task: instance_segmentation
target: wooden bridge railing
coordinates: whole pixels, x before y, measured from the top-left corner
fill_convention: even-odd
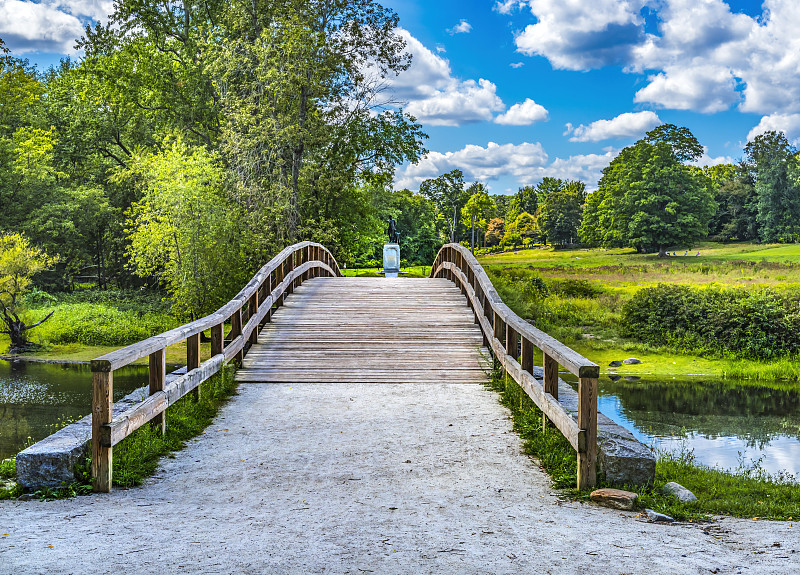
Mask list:
[[[218,371],[227,362],[233,360],[241,363],[247,343],[255,343],[259,328],[269,321],[274,307],[280,306],[289,294],[306,279],[319,276],[342,276],[338,265],[332,255],[320,244],[302,242],[285,248],[260,270],[232,300],[210,315],[102,356],[91,361],[93,385],[92,416],[92,470],[95,491],[109,492],[112,484],[112,454],[114,446],[149,420],[165,431],[163,411],[193,389],[199,398],[199,385]],[[113,371],[144,357],[149,357],[149,398],[115,417],[113,413]],[[187,373],[165,385],[165,348],[185,340],[187,344]],[[211,359],[200,363],[200,334],[210,329]],[[224,325],[230,320],[231,330],[224,336]]]
[[[543,412],[543,426],[549,420],[559,429],[577,452],[577,484],[579,488],[592,487],[596,481],[597,433],[597,394],[599,367],[562,343],[523,320],[504,304],[492,285],[486,273],[468,249],[458,244],[446,244],[439,252],[432,268],[431,277],[444,277],[457,284],[466,297],[483,332],[484,342],[509,375],[513,378]],[[558,376],[559,364],[579,378],[579,398],[577,423],[558,401]],[[539,348],[543,353],[543,378],[541,384],[533,375],[533,347]]]

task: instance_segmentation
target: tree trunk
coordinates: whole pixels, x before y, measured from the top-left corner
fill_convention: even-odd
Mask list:
[[[475,218],[473,215],[471,225],[471,252],[474,257],[475,239]]]
[[[667,257],[666,251],[665,250],[663,246],[659,246],[659,250],[658,255],[659,258],[663,258]]]

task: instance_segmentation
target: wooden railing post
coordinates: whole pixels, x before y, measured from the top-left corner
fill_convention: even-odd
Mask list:
[[[269,274],[265,280],[265,300],[269,297],[272,292],[274,288],[274,272]],[[262,326],[267,323],[271,321],[272,310],[272,306],[266,311],[264,318],[262,322]]]
[[[187,348],[187,373],[192,370],[198,368],[200,365],[200,333],[190,336],[186,338]],[[192,390],[192,397],[195,401],[199,401],[201,397],[201,391],[199,385]]]
[[[165,348],[149,354],[149,394],[152,395],[157,392],[163,390],[166,377],[165,354]],[[162,412],[154,417],[151,421],[152,427],[160,430],[162,436],[165,432],[165,413]]]
[[[276,268],[275,273],[276,273],[275,286],[273,286],[273,289],[280,285],[283,281],[285,276],[285,270],[284,268],[285,262],[281,262]],[[282,292],[280,295],[278,295],[275,302],[276,308],[281,306],[284,300],[284,296]]]
[[[519,344],[519,340],[518,335],[514,329],[508,325],[506,325],[505,336],[505,343],[506,353],[516,360],[519,358],[518,351]]]
[[[546,353],[543,352],[543,389],[545,393],[549,393],[553,398],[558,399],[558,362]],[[542,421],[543,431],[547,426],[547,418],[543,413]]]
[[[596,482],[597,434],[597,400],[598,378],[579,378],[579,403],[578,408],[579,446],[577,458],[578,489],[584,489],[594,486]]]
[[[248,304],[249,318],[253,317],[257,314],[259,306],[259,294],[257,289],[256,291],[250,298]],[[258,339],[258,326],[255,326],[250,335],[249,340],[250,344],[256,344]]]
[[[94,491],[103,492],[109,492],[112,484],[112,448],[110,444],[106,445],[103,439],[103,428],[111,423],[113,416],[113,371],[92,373],[93,390],[92,413],[92,464],[93,486]]]
[[[211,327],[211,355],[212,357],[223,353],[224,349],[224,322]]]
[[[242,319],[241,308],[237,308],[231,316],[231,331],[229,336],[232,341],[242,334]],[[243,360],[243,351],[241,350],[236,353],[233,359],[241,367]]]

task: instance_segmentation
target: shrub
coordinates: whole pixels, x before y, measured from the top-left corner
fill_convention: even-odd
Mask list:
[[[622,335],[640,340],[653,345],[671,345],[681,349],[707,350],[730,355],[755,359],[765,359],[795,354],[800,350],[800,293],[793,291],[779,293],[769,289],[754,290],[728,289],[718,287],[696,288],[680,285],[661,284],[655,287],[639,290],[623,307],[621,321]]]

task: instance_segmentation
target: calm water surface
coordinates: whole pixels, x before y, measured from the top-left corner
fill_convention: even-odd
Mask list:
[[[615,381],[604,375],[600,378],[598,405],[600,412],[631,431],[642,442],[668,451],[692,450],[698,462],[725,469],[748,468],[758,464],[771,474],[788,473],[800,479],[800,393],[740,384],[719,378],[699,378],[651,379],[646,376],[640,380],[620,378]]]
[[[88,365],[64,365],[0,361],[0,459],[12,456],[31,443],[40,440],[69,423],[89,414],[91,410],[92,387],[91,382],[91,372]],[[114,372],[114,400],[118,399],[148,382],[148,367],[129,366]]]

